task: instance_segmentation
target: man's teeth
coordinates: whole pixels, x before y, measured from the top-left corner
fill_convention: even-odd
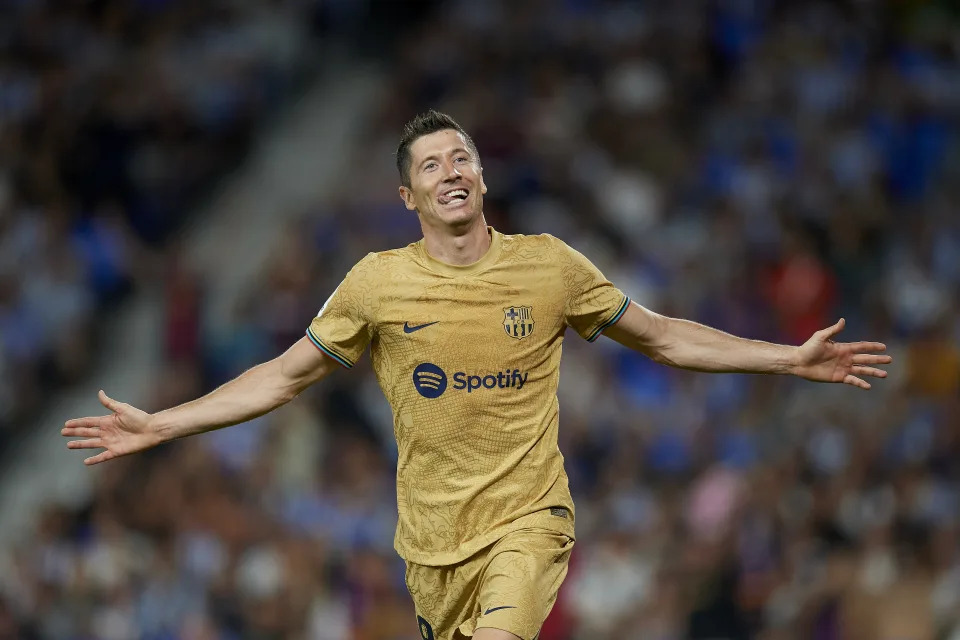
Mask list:
[[[447,197],[455,198],[459,197],[464,199],[468,196],[466,190],[460,189],[446,193]]]

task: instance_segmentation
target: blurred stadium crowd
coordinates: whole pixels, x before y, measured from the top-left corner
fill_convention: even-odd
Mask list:
[[[460,1],[449,3],[400,38],[386,68],[392,86],[345,166],[341,189],[303,214],[226,325],[205,322],[203,277],[184,265],[165,275],[168,311],[164,347],[168,367],[149,410],[190,399],[291,345],[350,266],[366,253],[417,240],[417,220],[400,206],[391,156],[403,121],[429,106],[448,111],[474,134],[484,165],[487,221],[504,232],[553,233],[581,250],[634,299],[659,312],[694,319],[745,336],[797,344],[841,315],[849,321],[843,340],[885,340],[898,360],[870,393],[775,378],[691,374],[660,367],[605,340],[593,345],[569,339],[561,382],[561,442],[577,506],[578,542],[560,599],[541,639],[959,639],[960,635],[960,201],[960,18],[948,3],[812,2]],[[79,512],[50,506],[29,543],[0,556],[0,638],[408,640],[419,636],[392,543],[395,509],[391,418],[368,366],[339,373],[275,415],[105,466],[93,502]],[[9,29],[0,61],[0,145],[6,177],[0,229],[0,362],[7,372],[0,389],[23,403],[82,370],[91,354],[83,351],[93,316],[145,268],[137,243],[153,246],[173,228],[191,194],[224,169],[299,62],[296,50],[278,63],[273,46],[257,46],[262,17],[181,10],[155,21],[125,13],[91,28],[74,12],[42,11],[45,29]],[[64,88],[104,69],[110,73],[78,103],[62,101]],[[116,30],[139,25],[146,34],[118,65]],[[84,42],[83,54],[55,55],[65,42]]]
[[[309,37],[296,10],[230,7],[224,3],[112,2],[16,2],[4,5],[0,14],[0,443],[56,386],[76,380],[92,360],[97,314],[106,312],[163,259],[158,251],[182,223],[189,208],[217,178],[241,159],[258,122],[279,104],[307,70]]]

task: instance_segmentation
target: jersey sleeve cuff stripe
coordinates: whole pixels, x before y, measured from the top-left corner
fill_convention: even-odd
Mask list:
[[[314,346],[346,368],[352,368],[353,364],[349,360],[333,351],[333,350],[324,344],[319,338],[314,335],[312,331],[308,327],[306,334]]]
[[[617,322],[622,316],[624,314],[630,303],[630,298],[624,295],[624,299],[614,315],[610,319],[595,330],[587,339],[590,342],[594,342],[601,334],[604,330]]]

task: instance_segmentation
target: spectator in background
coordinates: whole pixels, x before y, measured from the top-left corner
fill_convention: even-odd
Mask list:
[[[951,4],[761,3],[500,2],[450,1],[396,43],[383,104],[357,145],[367,172],[315,206],[276,253],[267,282],[251,283],[250,299],[274,299],[281,313],[240,303],[233,325],[203,339],[190,384],[216,385],[286,343],[287,320],[299,329],[362,251],[405,244],[416,231],[395,200],[388,156],[402,121],[429,106],[448,110],[477,135],[491,185],[488,220],[504,231],[557,233],[588,254],[609,257],[603,269],[642,303],[745,335],[784,342],[819,315],[842,313],[855,333],[875,335],[908,356],[904,376],[891,376],[880,403],[754,378],[696,379],[600,348],[599,356],[568,342],[561,382],[561,441],[578,507],[579,538],[569,578],[541,640],[702,637],[702,630],[772,640],[847,638],[960,638],[960,398],[958,294],[960,290],[957,163],[960,93],[955,32],[960,18]],[[21,637],[80,638],[86,613],[113,621],[125,610],[161,622],[178,599],[158,597],[174,574],[192,584],[198,608],[161,634],[221,638],[252,637],[251,628],[309,638],[418,639],[412,611],[403,616],[403,569],[386,550],[395,516],[389,424],[370,373],[356,369],[269,421],[234,430],[229,439],[179,444],[180,450],[106,470],[90,510],[52,512],[32,542],[0,562],[0,595]],[[25,265],[47,233],[44,210],[13,188],[0,218],[0,376],[21,386],[11,397],[28,400],[43,340],[12,265]],[[183,191],[170,157],[204,163],[222,147],[204,126],[177,127],[192,110],[145,130],[168,132],[160,140],[115,133],[98,140],[141,140],[137,177],[95,184],[147,186],[162,206]],[[88,582],[72,582],[83,548],[124,548],[157,565],[156,574],[131,565],[118,571],[118,594],[105,595]],[[38,74],[9,54],[0,66],[6,115],[38,109],[40,88],[69,73]],[[29,164],[30,184],[50,180],[51,141],[34,155],[24,141],[38,128],[0,127],[1,164]],[[122,215],[132,229],[162,227],[167,218],[148,206]],[[121,536],[91,524],[95,505],[110,504]],[[283,623],[277,623],[277,600],[290,600]],[[183,381],[186,368],[170,369],[167,380]],[[198,104],[222,105],[213,89]],[[305,268],[292,274],[287,251]],[[709,495],[725,497],[718,514]]]

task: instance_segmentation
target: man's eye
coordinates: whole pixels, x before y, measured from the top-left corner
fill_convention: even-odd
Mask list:
[[[468,159],[465,157],[459,157],[455,159],[455,162],[468,162]]]
[[[437,166],[437,164],[433,162],[429,162],[424,168],[426,170],[431,170]]]

